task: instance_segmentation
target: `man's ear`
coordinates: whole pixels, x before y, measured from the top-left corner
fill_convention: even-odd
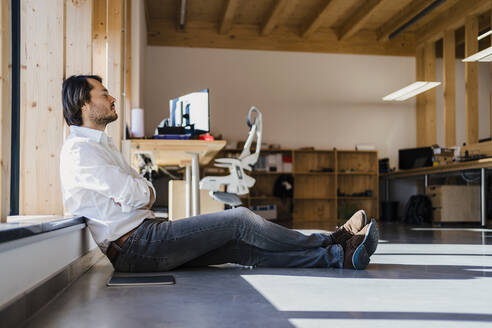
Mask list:
[[[81,107],[81,111],[83,112],[88,110],[88,103],[86,103]]]

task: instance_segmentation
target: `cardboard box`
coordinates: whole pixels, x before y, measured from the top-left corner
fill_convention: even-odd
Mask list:
[[[425,190],[432,203],[433,209],[433,222],[480,222],[480,186],[472,185],[443,185],[441,186],[430,186]]]
[[[185,197],[186,187],[186,182],[183,180],[169,180],[169,220],[176,220],[186,218],[186,201]],[[218,212],[224,210],[224,204],[213,199],[209,194],[209,190],[200,190],[200,213],[203,214]]]

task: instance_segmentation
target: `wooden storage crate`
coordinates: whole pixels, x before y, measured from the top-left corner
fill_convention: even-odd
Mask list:
[[[426,192],[432,203],[433,211],[433,222],[480,222],[480,186],[476,185],[443,185],[441,186],[431,186],[427,187]]]

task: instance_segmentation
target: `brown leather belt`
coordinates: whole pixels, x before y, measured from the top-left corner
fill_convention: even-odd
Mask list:
[[[113,264],[119,252],[117,248],[112,245],[115,244],[121,248],[122,248],[127,239],[137,230],[138,226],[137,227],[133,229],[116,240],[111,242],[110,243],[108,247],[106,255]]]

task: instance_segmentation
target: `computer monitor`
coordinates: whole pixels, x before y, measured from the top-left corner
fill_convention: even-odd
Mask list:
[[[399,169],[402,170],[416,168],[427,167],[433,165],[433,157],[434,153],[432,147],[423,147],[419,148],[399,149]]]
[[[170,125],[177,127],[184,127],[188,130],[189,129],[192,134],[202,134],[210,131],[209,95],[209,89],[204,89],[199,91],[190,93],[180,97],[170,100]]]

